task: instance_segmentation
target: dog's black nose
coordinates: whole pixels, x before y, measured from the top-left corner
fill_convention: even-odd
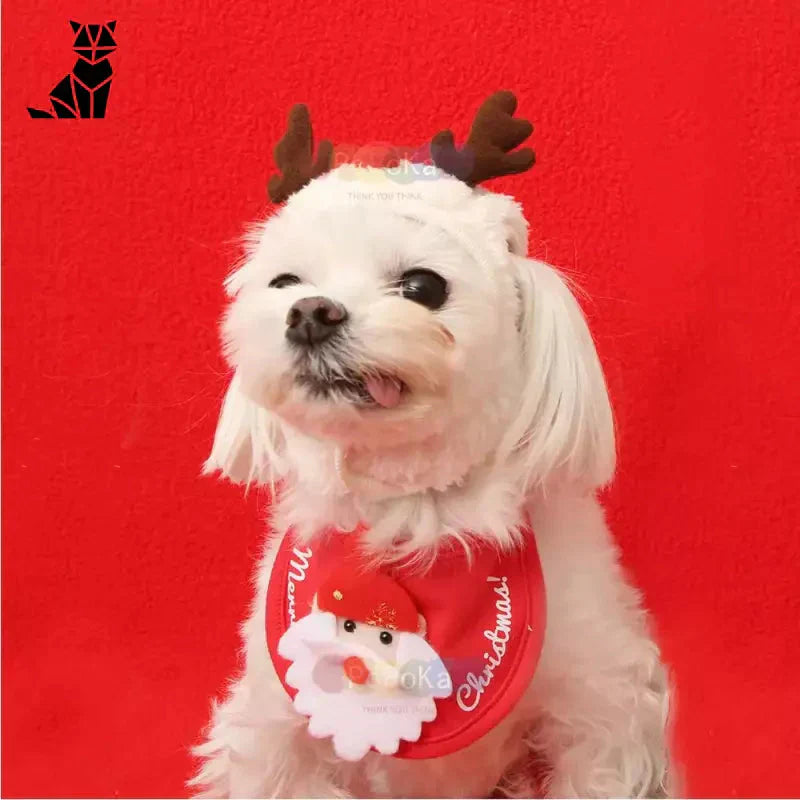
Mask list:
[[[312,347],[328,339],[347,318],[347,311],[342,305],[324,297],[319,296],[300,299],[293,304],[288,313],[286,320],[287,327],[286,336],[290,341],[303,346]]]

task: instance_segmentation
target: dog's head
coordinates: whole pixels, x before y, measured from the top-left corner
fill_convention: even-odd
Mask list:
[[[225,355],[236,373],[226,396],[208,467],[241,481],[269,481],[298,466],[285,462],[287,436],[325,443],[384,482],[415,489],[442,488],[461,481],[474,466],[518,462],[518,473],[526,487],[558,475],[596,487],[609,479],[614,465],[613,424],[603,376],[582,312],[561,277],[549,266],[526,258],[527,224],[513,199],[476,188],[444,172],[410,184],[393,183],[391,170],[344,166],[316,178],[290,196],[284,208],[255,230],[246,261],[226,282],[232,299],[222,326]],[[403,164],[403,175],[424,170]]]

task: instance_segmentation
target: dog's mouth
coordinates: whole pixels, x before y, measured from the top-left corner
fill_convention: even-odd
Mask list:
[[[296,382],[306,390],[313,398],[339,399],[358,406],[391,409],[399,405],[408,390],[407,386],[400,378],[385,373],[375,372],[361,374],[353,371],[348,371],[342,374],[324,376],[306,371],[297,374]]]

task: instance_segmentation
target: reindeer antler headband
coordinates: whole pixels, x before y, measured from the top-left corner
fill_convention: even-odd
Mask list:
[[[473,122],[468,139],[462,149],[456,148],[452,131],[444,130],[434,136],[430,144],[431,158],[437,167],[473,187],[489,179],[524,172],[535,164],[535,153],[529,148],[514,150],[532,134],[534,128],[530,122],[513,116],[517,106],[517,99],[511,91],[500,91],[491,95],[480,107]],[[275,161],[282,174],[272,176],[268,185],[268,193],[273,202],[280,203],[301,189],[313,179],[329,171],[333,165],[333,145],[327,140],[320,142],[315,159],[312,127],[308,108],[303,104],[297,104],[290,110],[287,131],[275,147]]]

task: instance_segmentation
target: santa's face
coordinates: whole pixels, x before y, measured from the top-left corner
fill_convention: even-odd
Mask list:
[[[309,734],[318,738],[332,737],[337,755],[348,760],[358,760],[372,747],[384,754],[395,753],[401,740],[415,741],[419,738],[422,724],[436,718],[435,699],[450,696],[452,685],[444,664],[422,635],[380,627],[320,611],[314,611],[290,625],[279,641],[279,655],[291,662],[286,674],[286,682],[298,691],[293,703],[298,712],[309,717]]]

